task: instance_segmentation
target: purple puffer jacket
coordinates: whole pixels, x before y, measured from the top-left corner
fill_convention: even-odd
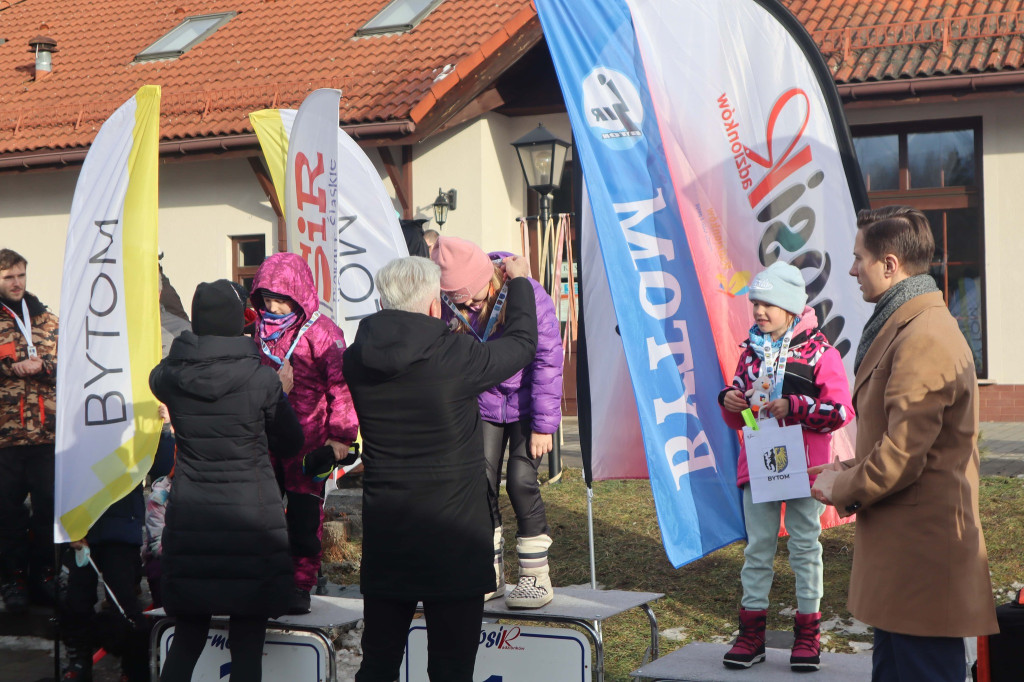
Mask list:
[[[482,420],[498,423],[511,423],[530,418],[533,432],[553,434],[560,425],[561,413],[563,354],[559,324],[552,299],[537,281],[530,279],[535,295],[538,323],[538,341],[536,354],[532,363],[499,385],[479,395],[479,403]],[[448,306],[443,306],[443,320],[449,323],[454,315]],[[477,316],[471,312],[467,318],[475,328],[480,329],[485,323],[478,325]],[[488,253],[492,260],[512,255],[504,252]],[[490,338],[499,338],[502,332],[500,327],[492,333]]]
[[[305,444],[299,456],[279,461],[284,470],[285,488],[299,492],[317,492],[323,484],[304,474],[301,469],[304,454],[325,444],[327,438],[350,445],[357,438],[358,424],[352,399],[342,371],[342,358],[346,345],[342,331],[329,317],[322,315],[300,339],[290,359],[293,370],[294,385],[288,397],[305,434]],[[264,305],[258,290],[265,289],[288,296],[300,305],[299,319],[279,337],[266,343],[271,353],[280,358],[284,357],[302,326],[318,308],[319,302],[310,268],[299,255],[285,252],[271,255],[261,265],[254,279],[251,299],[258,311]],[[268,357],[261,347],[261,361],[276,370],[280,366]]]

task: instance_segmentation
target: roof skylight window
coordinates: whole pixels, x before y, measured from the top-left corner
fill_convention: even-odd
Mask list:
[[[386,33],[397,33],[410,31],[436,8],[444,0],[392,0],[389,4],[361,28],[356,32],[356,36],[372,35]]]
[[[134,61],[139,62],[177,58],[208,37],[238,13],[236,12],[225,12],[221,13],[187,17],[182,22],[151,45],[137,55]]]

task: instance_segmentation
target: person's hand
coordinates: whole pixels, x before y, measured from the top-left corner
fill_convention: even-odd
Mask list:
[[[158,415],[164,423],[170,423],[170,418],[169,411],[166,405],[162,403],[158,403]]]
[[[293,387],[294,383],[293,370],[289,359],[285,359],[282,365],[277,372],[282,385],[284,393],[289,393]]]
[[[344,459],[348,456],[349,447],[346,445],[340,442],[328,439],[325,444],[330,446],[334,452],[335,460],[340,461]]]
[[[737,389],[732,389],[725,393],[723,400],[723,406],[730,412],[738,413],[750,407],[742,392]]]
[[[553,447],[553,434],[545,434],[533,431],[530,437],[529,447],[531,457],[536,459],[547,453],[552,451]]]
[[[78,541],[72,541],[69,546],[76,551],[88,546],[87,540],[83,539]]]
[[[817,500],[827,505],[833,505],[832,497],[835,480],[838,476],[839,472],[833,469],[825,469],[818,473],[814,484],[811,489],[811,495]],[[814,467],[816,469],[821,467]]]
[[[44,366],[42,360],[37,357],[32,357],[12,364],[11,368],[15,375],[19,377],[26,377],[34,375],[42,371]]]
[[[812,467],[809,467],[807,471],[809,475],[818,475],[826,471],[831,471],[838,472],[842,471],[846,468],[838,457],[837,455],[831,462],[825,464]]]
[[[503,259],[502,264],[506,273],[509,278],[522,277],[528,277],[531,275],[529,262],[525,257],[519,256],[508,256]]]
[[[783,397],[768,403],[765,407],[769,411],[773,418],[780,420],[784,418],[790,414],[790,404],[788,398]]]

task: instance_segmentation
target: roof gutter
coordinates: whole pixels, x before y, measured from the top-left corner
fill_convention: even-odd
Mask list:
[[[1016,72],[932,77],[883,81],[838,85],[839,94],[844,102],[852,102],[870,99],[894,99],[906,97],[962,92],[976,92],[988,90],[1024,87],[1024,70]]]
[[[182,156],[192,154],[250,149],[256,150],[260,147],[255,133],[196,139],[162,141],[159,146],[160,157]],[[82,163],[88,152],[88,147],[65,151],[39,150],[41,151],[12,155],[0,155],[0,169],[27,169],[58,166],[68,166]],[[345,125],[340,127],[355,139],[397,137],[404,137],[414,132],[416,126],[411,120]]]

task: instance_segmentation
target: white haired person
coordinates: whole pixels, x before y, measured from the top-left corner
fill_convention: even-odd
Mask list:
[[[465,335],[452,333],[441,319],[440,268],[421,256],[393,260],[378,272],[376,281],[384,309],[362,320],[355,341],[344,353],[343,369],[362,428],[364,471],[363,506],[364,537],[360,587],[364,598],[363,658],[356,682],[391,682],[398,677],[410,621],[422,600],[428,633],[428,675],[433,682],[472,682],[485,596],[496,588],[492,560],[492,526],[483,453],[483,433],[476,395],[521,370],[534,356],[537,344],[536,311],[526,263],[520,258],[505,259],[509,279],[504,335],[493,343],[482,344]]]

